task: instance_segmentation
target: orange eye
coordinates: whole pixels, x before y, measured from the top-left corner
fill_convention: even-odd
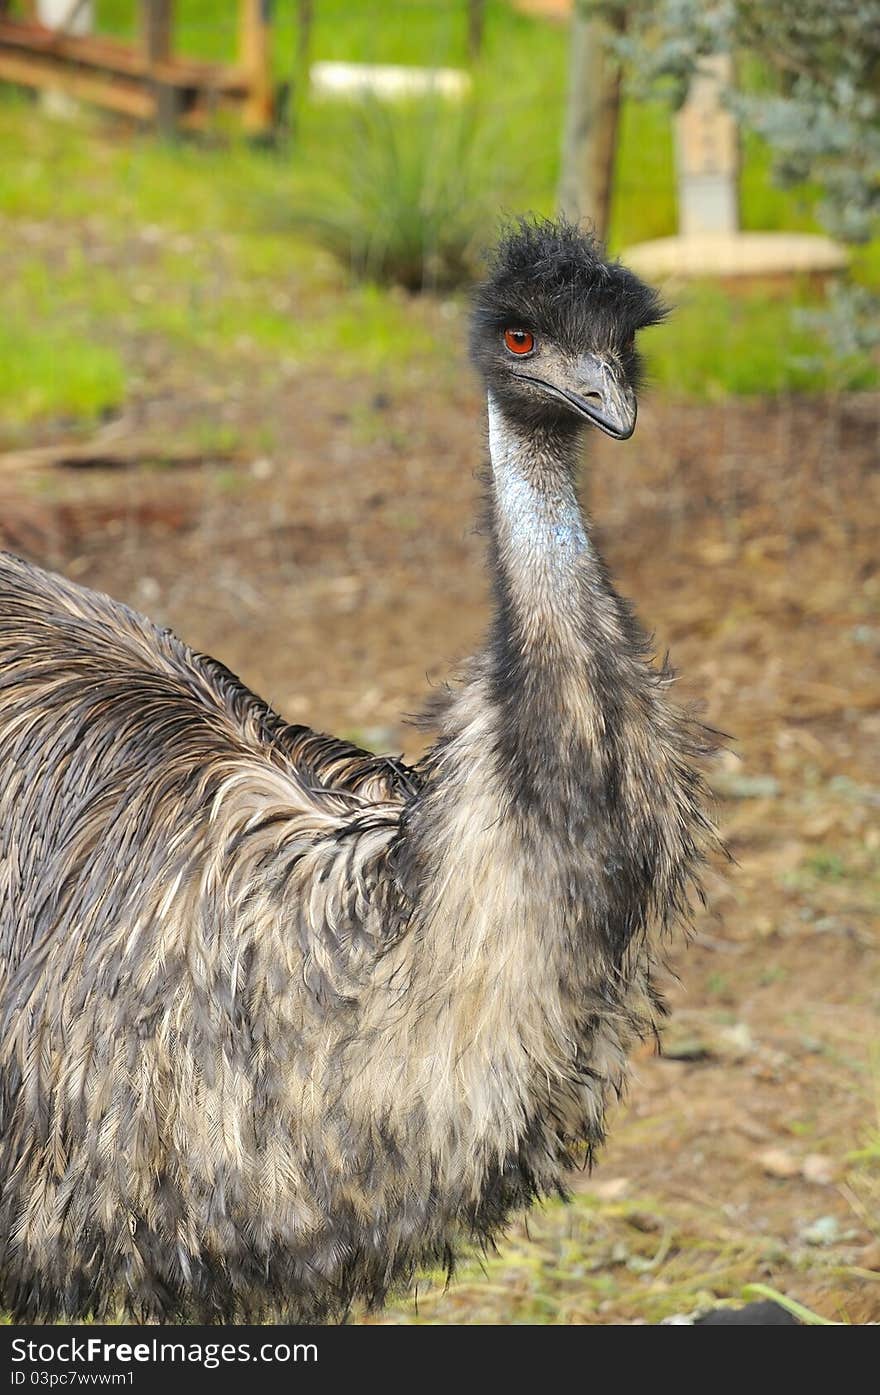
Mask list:
[[[504,342],[509,351],[517,355],[522,355],[530,353],[534,347],[534,337],[530,332],[520,329],[507,329],[504,334]]]

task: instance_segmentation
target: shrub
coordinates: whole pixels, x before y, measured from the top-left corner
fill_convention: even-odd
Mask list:
[[[490,233],[498,212],[497,167],[486,148],[474,110],[431,99],[386,105],[369,98],[353,109],[346,138],[334,144],[341,156],[333,157],[323,183],[314,190],[313,207],[295,220],[349,267],[357,278],[400,285],[412,291],[447,288],[470,280],[481,244]]]

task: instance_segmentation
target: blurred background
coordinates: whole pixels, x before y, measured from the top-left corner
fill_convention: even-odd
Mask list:
[[[679,690],[734,740],[711,777],[734,866],[713,869],[691,943],[671,946],[671,1017],[662,1058],[646,1049],[595,1174],[575,1179],[572,1205],[548,1205],[450,1285],[428,1277],[383,1322],[653,1322],[769,1288],[827,1321],[880,1321],[880,630],[879,540],[880,1],[692,0],[383,0],[0,0],[0,545],[125,600],[229,665],[288,718],[415,758],[423,738],[401,718],[478,642],[488,617],[475,477],[484,455],[483,405],[466,357],[467,288],[505,213],[566,211],[594,222],[611,249],[661,286],[676,312],[644,337],[650,381],[630,444],[591,440],[582,489],[616,579],[683,674]]]

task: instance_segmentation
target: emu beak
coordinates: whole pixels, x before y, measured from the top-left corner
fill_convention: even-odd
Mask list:
[[[637,405],[634,391],[625,381],[619,368],[598,355],[590,353],[582,356],[577,360],[576,375],[570,385],[562,389],[564,396],[577,411],[614,439],[625,440],[632,435],[636,425]]]
[[[626,440],[632,435],[636,425],[637,405],[634,391],[624,379],[619,367],[596,354],[588,353],[578,359],[573,372],[566,376],[566,382],[553,382],[525,373],[516,373],[517,378],[533,383],[552,396],[563,401],[577,413],[617,440]]]

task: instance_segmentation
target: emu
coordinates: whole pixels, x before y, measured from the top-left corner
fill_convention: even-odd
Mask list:
[[[636,421],[637,332],[663,318],[658,296],[572,224],[523,219],[504,235],[472,304],[471,352],[488,392],[489,450],[486,495],[494,616],[485,645],[432,709],[436,740],[413,768],[284,721],[226,669],[117,602],[5,554],[0,559],[0,1305],[22,1320],[65,1317],[334,1320],[357,1302],[376,1306],[423,1267],[490,1240],[513,1212],[565,1188],[565,1171],[603,1141],[606,1104],[624,1088],[630,1046],[655,1031],[664,1007],[654,981],[665,927],[684,919],[712,833],[699,766],[713,735],[669,699],[670,670],[652,664],[646,639],[600,560],[574,485],[586,426],[626,440]]]

